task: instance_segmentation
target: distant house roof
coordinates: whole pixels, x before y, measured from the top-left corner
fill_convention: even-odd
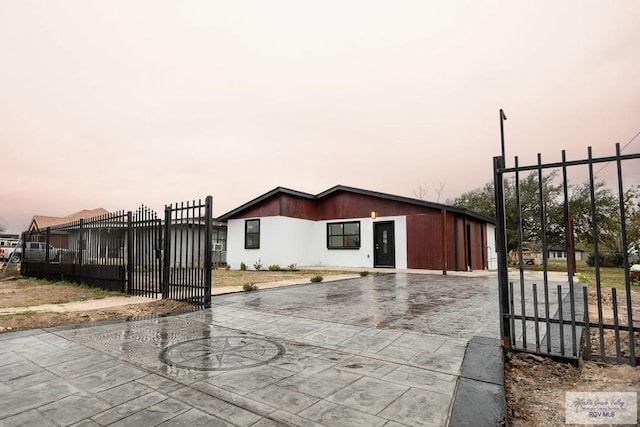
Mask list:
[[[494,223],[494,219],[469,210],[465,208],[458,207],[411,198],[341,185],[336,185],[316,195],[302,192],[283,187],[278,187],[232,210],[217,218],[215,220],[224,222],[236,215],[278,194],[286,194],[310,200],[320,200],[333,194],[339,192],[345,192],[405,203],[441,210],[445,210],[477,218],[485,222]]]
[[[103,208],[95,208],[97,209],[86,210],[82,210],[63,217],[58,217],[39,215],[34,215],[29,228],[30,231],[42,230],[47,228],[65,224],[82,219],[92,218],[98,216],[105,215],[110,212]]]

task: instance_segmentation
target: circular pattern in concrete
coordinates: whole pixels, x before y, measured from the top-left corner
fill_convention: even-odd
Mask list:
[[[170,345],[163,350],[159,359],[164,363],[171,366],[185,369],[207,371],[231,370],[244,369],[263,365],[280,357],[285,353],[284,347],[275,341],[258,337],[234,336],[217,336],[190,340]]]

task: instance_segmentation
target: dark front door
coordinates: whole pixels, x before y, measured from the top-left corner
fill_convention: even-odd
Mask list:
[[[388,222],[378,222],[374,223],[374,267],[380,267],[395,268],[395,249],[394,228],[394,224],[393,220]]]

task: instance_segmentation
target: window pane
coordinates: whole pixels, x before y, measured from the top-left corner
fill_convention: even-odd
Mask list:
[[[250,220],[246,221],[246,229],[247,233],[257,233],[260,231],[259,228],[259,220]]]
[[[343,228],[343,224],[329,224],[329,235],[341,235],[343,234],[342,230]]]
[[[343,247],[343,237],[341,236],[331,236],[329,239],[329,246],[332,247]]]
[[[352,234],[350,235],[359,234],[359,223],[347,223],[345,224],[344,225],[344,233],[345,235]]]
[[[259,235],[257,234],[247,234],[246,239],[246,247],[249,248],[258,248],[259,246]]]
[[[359,237],[357,236],[345,236],[344,241],[344,246],[353,248],[354,247],[359,247]]]

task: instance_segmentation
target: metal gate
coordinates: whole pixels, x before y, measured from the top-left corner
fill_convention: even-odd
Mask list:
[[[592,359],[637,365],[636,347],[640,347],[640,288],[632,289],[628,248],[640,242],[628,242],[622,162],[640,158],[640,153],[623,155],[617,143],[615,156],[593,158],[591,147],[588,148],[588,159],[568,161],[563,149],[561,162],[543,164],[539,153],[537,165],[519,166],[517,156],[512,167],[505,167],[505,159],[501,156],[493,158],[496,214],[496,244],[498,252],[500,325],[502,346],[506,349],[529,352],[568,359]],[[617,193],[620,246],[624,276],[618,288],[603,286],[601,282],[601,261],[604,255],[599,250],[601,227],[594,166],[612,162],[618,167],[615,183],[610,183]],[[568,173],[570,169],[586,176],[586,180],[581,181],[589,191],[589,212],[587,220],[591,227],[593,260],[595,271],[595,283],[590,286],[576,280],[575,245]],[[533,277],[524,267],[528,248],[523,247],[523,225],[533,217],[530,210],[525,217],[521,188],[522,172],[528,172],[529,183],[537,181],[537,200],[527,200],[527,206],[536,205],[535,241],[540,248],[541,277]],[[553,278],[549,268],[549,233],[559,231],[564,235],[560,253],[566,254],[566,278]],[[560,181],[563,207],[562,219],[555,223],[550,222],[545,197],[545,187],[549,177]],[[505,206],[505,194],[506,190],[515,192],[515,206]],[[516,260],[515,269],[509,270],[509,256]],[[510,180],[514,184],[507,188],[504,184]],[[517,247],[508,254],[509,245]],[[560,178],[553,174],[554,170],[561,173]]]
[[[134,212],[118,212],[76,221],[55,227],[23,233],[20,251],[24,256],[21,263],[21,275],[54,280],[64,280],[155,299],[160,297],[189,302],[201,306],[210,307],[211,301],[212,247],[212,197],[208,196],[205,200],[166,205],[163,220],[152,210],[144,205]]]
[[[162,273],[163,231],[162,222],[155,211],[143,205],[134,213],[128,211],[127,256],[127,275],[128,293],[138,296],[157,298],[162,292]]]
[[[208,196],[205,201],[167,205],[165,209],[164,235],[163,298],[170,298],[175,300],[186,301],[207,307],[211,306],[212,242],[212,197]]]

